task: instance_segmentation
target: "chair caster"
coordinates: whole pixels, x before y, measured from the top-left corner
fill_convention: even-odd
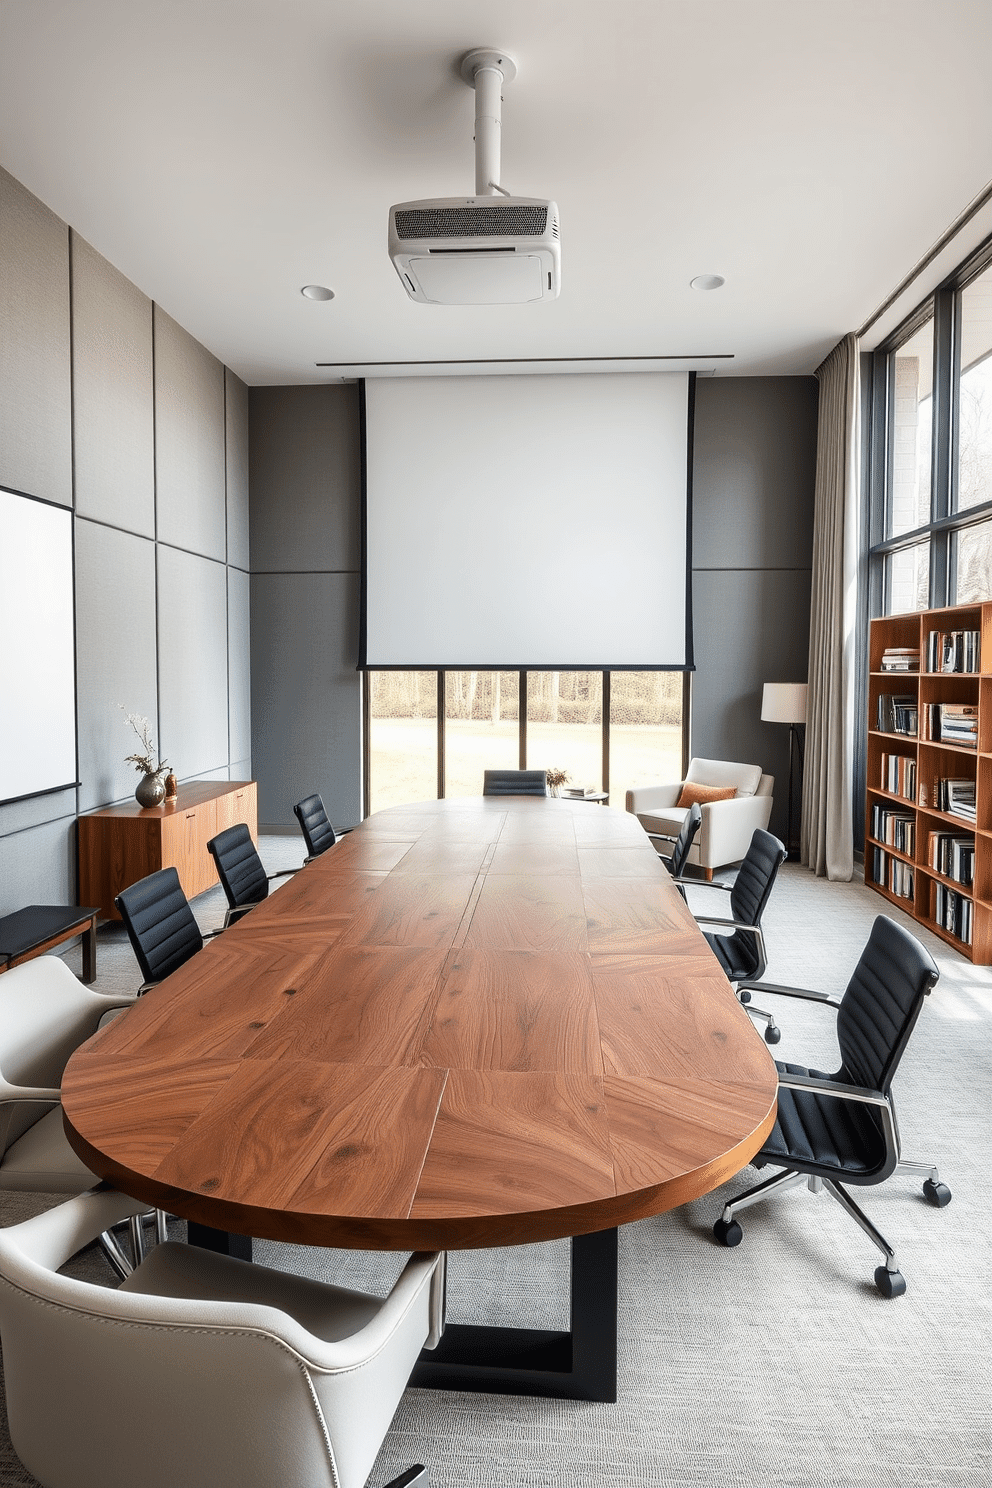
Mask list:
[[[722,1217],[714,1223],[713,1232],[715,1239],[724,1246],[730,1248],[735,1247],[741,1243],[743,1236],[742,1228],[736,1220],[725,1221]]]
[[[764,1034],[764,1038],[767,1044],[772,1045],[777,1044],[781,1038],[781,1032],[779,1028],[773,1024],[769,1024],[766,1028]]]
[[[906,1290],[906,1281],[900,1272],[888,1270],[885,1266],[880,1266],[875,1270],[874,1277],[876,1287],[882,1295],[888,1298],[893,1298],[904,1294]]]
[[[751,992],[745,989],[739,992],[738,995],[740,1002],[745,1005],[751,1001]]]
[[[927,1201],[935,1207],[945,1207],[951,1200],[951,1190],[942,1182],[935,1183],[929,1178],[923,1183],[923,1193]]]

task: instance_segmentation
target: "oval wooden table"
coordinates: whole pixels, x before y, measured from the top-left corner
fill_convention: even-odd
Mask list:
[[[64,1116],[69,1141],[89,1167],[123,1191],[212,1230],[320,1246],[406,1250],[476,1248],[575,1237],[570,1334],[449,1327],[439,1351],[418,1369],[413,1382],[615,1400],[616,1227],[707,1194],[745,1165],[773,1126],[777,1083],[774,1064],[634,816],[565,800],[504,797],[434,802],[383,811],[364,822],[75,1053],[62,1080]]]

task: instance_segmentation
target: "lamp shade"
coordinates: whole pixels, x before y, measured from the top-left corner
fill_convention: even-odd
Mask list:
[[[790,724],[806,723],[807,697],[807,684],[791,683],[765,683],[763,689],[761,716],[762,721]]]

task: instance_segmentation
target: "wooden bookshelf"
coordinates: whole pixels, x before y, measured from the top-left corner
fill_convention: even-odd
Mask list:
[[[978,965],[992,965],[992,602],[879,618],[870,624],[865,863],[865,882]],[[974,841],[974,882],[965,885],[930,862],[930,838],[936,832]],[[934,671],[928,642],[931,631],[947,637],[976,631],[980,638],[975,671],[945,671],[943,646]],[[977,708],[977,748],[932,735],[931,723],[939,706]],[[949,780],[975,781],[975,821],[943,808],[938,782]],[[939,899],[949,891],[968,901],[971,924],[970,945],[937,918]],[[883,811],[912,818],[914,839],[911,849],[885,841],[872,830]],[[915,707],[917,729],[912,733],[882,731],[879,727],[879,699],[886,696],[907,700],[904,708],[881,710],[904,728]],[[920,650],[919,671],[883,670],[883,657]],[[907,830],[890,815],[890,835]],[[882,765],[890,757],[897,757],[897,765]],[[876,873],[884,874],[886,882],[876,882]],[[892,881],[904,892],[894,892]]]

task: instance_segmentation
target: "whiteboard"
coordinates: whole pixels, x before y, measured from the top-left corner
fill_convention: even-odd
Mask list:
[[[75,785],[77,780],[75,686],[72,511],[0,488],[0,803]]]

